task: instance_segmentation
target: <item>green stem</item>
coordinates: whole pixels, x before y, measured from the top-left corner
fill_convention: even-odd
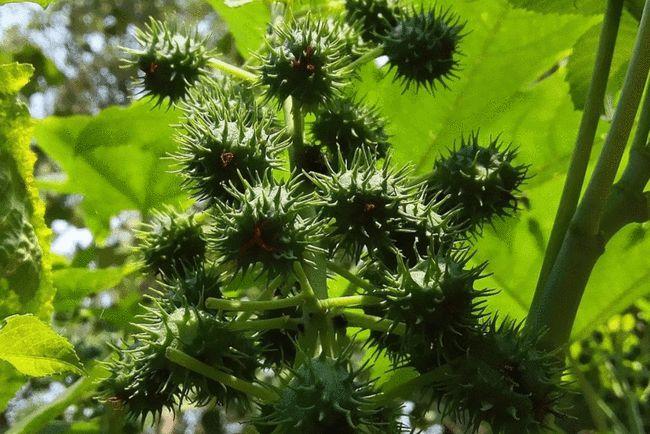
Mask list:
[[[352,70],[356,69],[365,64],[374,60],[378,57],[384,54],[384,48],[383,44],[373,48],[368,51],[362,55],[354,61],[349,65]]]
[[[306,300],[309,305],[316,311],[320,310],[319,302],[314,290],[307,276],[303,267],[299,262],[295,262],[293,268],[296,275],[300,283],[301,287],[301,294]]]
[[[413,378],[387,390],[378,395],[377,400],[381,403],[386,403],[398,399],[408,399],[412,397],[415,391],[423,387],[431,384],[437,381],[443,380],[449,369],[448,365],[443,365],[428,372]]]
[[[277,394],[268,388],[248,382],[230,374],[221,371],[208,365],[177,349],[170,347],[166,349],[166,355],[167,359],[176,364],[220,383],[231,388],[247,394],[264,402],[272,402],[279,398]]]
[[[650,0],[645,3],[643,18],[640,25],[633,55],[627,73],[620,100],[601,154],[584,196],[573,218],[555,262],[542,290],[536,292],[527,321],[527,327],[533,330],[547,330],[542,343],[549,348],[556,348],[564,345],[568,341],[582,296],[592,270],[597,260],[604,252],[604,243],[599,231],[600,222],[622,156],[631,130],[650,67]]]
[[[650,68],[650,1],[646,1],[643,17],[639,29],[633,55],[627,73],[620,99],[609,131],[600,156],[591,179],[574,217],[573,224],[581,231],[588,235],[597,235],[601,217],[628,140],[645,86]]]
[[[252,82],[257,80],[257,76],[254,74],[241,68],[216,58],[212,58],[209,62],[212,67],[216,69],[226,73],[234,77],[247,81]]]
[[[536,294],[540,292],[556,259],[579,200],[603,104],[621,17],[624,0],[609,0],[600,36],[599,45],[591,81],[575,146],[549,240],[538,280]]]
[[[210,298],[206,299],[205,304],[206,308],[210,309],[231,311],[254,312],[269,310],[276,310],[299,305],[305,302],[305,295],[299,293],[299,295],[282,299],[268,300],[257,300],[253,301]]]
[[[300,283],[301,289],[307,298],[304,309],[307,319],[305,323],[305,329],[310,333],[305,333],[305,337],[312,336],[305,340],[305,351],[312,356],[316,355],[316,347],[318,340],[313,337],[319,337],[321,346],[324,352],[332,354],[333,349],[333,345],[329,331],[330,325],[320,305],[319,295],[326,300],[327,294],[325,263],[324,255],[320,254],[313,258],[315,266],[309,266],[306,271],[300,262],[294,262],[294,272]],[[312,281],[318,286],[316,290],[314,287]],[[310,277],[306,274],[310,272]]]
[[[404,323],[398,323],[388,319],[346,310],[344,316],[349,326],[356,327],[398,335],[403,335],[407,332]]]
[[[240,331],[260,331],[274,329],[295,329],[302,321],[298,318],[292,318],[288,316],[282,316],[275,318],[258,320],[240,321],[234,321],[228,324],[227,328],[231,330]]]
[[[357,276],[344,267],[331,260],[327,260],[327,267],[334,272],[359,287],[365,289],[369,291],[374,291],[375,289],[373,285]]]
[[[353,296],[334,297],[322,300],[319,300],[319,304],[322,309],[326,309],[340,307],[363,306],[367,306],[380,304],[382,300],[378,297],[362,295],[357,295]]]
[[[301,106],[297,101],[293,100],[289,103],[291,104],[289,109],[291,122],[287,124],[288,128],[290,127],[290,131],[292,139],[292,145],[290,152],[291,166],[292,170],[301,170],[300,163],[300,156],[303,152],[304,148],[304,126],[305,121]],[[285,109],[285,116],[287,113]]]

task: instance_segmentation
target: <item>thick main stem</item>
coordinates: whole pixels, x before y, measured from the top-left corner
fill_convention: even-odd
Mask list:
[[[554,265],[542,290],[537,293],[530,310],[526,327],[536,330],[547,330],[542,343],[551,349],[562,346],[568,341],[580,302],[590,275],[597,260],[604,251],[604,242],[599,230],[601,220],[634,120],[643,91],[650,66],[650,0],[645,5],[633,54],[627,73],[621,96],[601,154],[588,187],[568,230]]]
[[[581,122],[570,165],[544,258],[537,285],[536,295],[540,292],[556,259],[579,200],[603,104],[621,17],[624,4],[624,0],[609,0],[600,36],[599,47]]]

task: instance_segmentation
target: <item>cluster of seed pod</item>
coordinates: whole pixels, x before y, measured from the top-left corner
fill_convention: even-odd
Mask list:
[[[167,98],[182,114],[178,130],[177,172],[196,203],[191,211],[162,210],[140,233],[139,249],[143,264],[159,280],[137,325],[141,332],[123,345],[101,390],[106,399],[124,406],[132,417],[142,419],[190,401],[200,406],[212,401],[245,408],[258,432],[359,432],[394,433],[405,429],[399,422],[401,396],[382,391],[370,377],[369,367],[356,361],[362,352],[366,361],[385,353],[395,369],[411,367],[430,380],[401,386],[408,392],[425,392],[440,405],[441,413],[474,428],[485,421],[496,432],[529,432],[543,428],[551,416],[560,414],[562,370],[553,355],[537,349],[537,337],[523,332],[517,323],[487,315],[484,299],[494,292],[477,286],[486,264],[472,266],[470,241],[484,223],[516,210],[527,167],[513,163],[517,152],[493,138],[483,147],[479,134],[468,135],[454,151],[438,160],[428,177],[416,176],[410,166],[396,166],[391,158],[389,129],[378,110],[354,96],[352,83],[358,66],[384,52],[398,80],[431,90],[454,75],[459,66],[458,47],[465,26],[450,10],[405,8],[388,1],[347,0],[345,22],[313,15],[274,25],[264,49],[254,58],[258,66],[232,79],[223,79],[208,71],[211,53],[190,36],[177,35],[163,23],[154,22],[138,36],[143,48],[130,52],[144,74],[142,85],[159,102]],[[351,292],[337,298],[328,293],[328,278],[336,273],[350,281]],[[261,384],[260,369],[272,368],[278,380]],[[353,335],[357,327],[371,330],[367,343]],[[303,129],[306,113],[313,114],[314,121]]]

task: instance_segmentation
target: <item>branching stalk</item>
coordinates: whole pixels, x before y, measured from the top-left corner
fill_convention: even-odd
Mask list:
[[[406,331],[405,325],[402,323],[397,323],[388,319],[352,311],[348,311],[346,310],[344,314],[346,320],[349,326],[363,328],[371,330],[399,335],[404,335]]]
[[[258,80],[256,75],[237,66],[231,64],[222,60],[213,57],[210,61],[210,65],[214,68],[242,80],[252,82]]]
[[[609,0],[600,36],[599,45],[590,85],[585,104],[582,118],[570,165],[544,258],[537,285],[536,295],[540,292],[556,259],[579,200],[603,104],[621,17],[624,4],[624,0]]]
[[[176,364],[227,386],[247,394],[264,402],[272,402],[279,398],[277,394],[271,390],[262,386],[248,382],[237,377],[223,372],[204,363],[177,349],[170,347],[166,349],[166,355],[167,359]]]
[[[646,1],[633,54],[627,73],[620,100],[602,152],[588,187],[572,221],[554,265],[543,289],[536,294],[528,316],[527,327],[536,330],[547,330],[543,343],[550,348],[556,348],[564,345],[568,341],[580,302],[590,275],[597,260],[604,251],[604,244],[599,228],[601,220],[634,120],[650,67],[650,1]]]
[[[334,297],[322,300],[319,300],[319,304],[322,309],[327,309],[339,307],[366,306],[381,304],[381,299],[378,297],[362,295],[356,295],[354,296]]]
[[[350,64],[350,68],[356,69],[374,60],[379,56],[383,55],[384,51],[383,44],[373,48],[368,51],[362,55]]]
[[[231,311],[250,312],[256,312],[268,310],[276,310],[299,305],[305,302],[306,297],[304,293],[291,297],[272,300],[258,300],[254,301],[242,300],[235,300],[211,298],[206,299],[205,304],[206,308],[210,309]]]

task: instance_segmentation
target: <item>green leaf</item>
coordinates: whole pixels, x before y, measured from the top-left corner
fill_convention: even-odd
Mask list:
[[[138,268],[134,266],[125,266],[121,267],[112,267],[99,269],[77,268],[66,268],[54,271],[53,276],[54,282],[57,292],[54,302],[55,311],[59,312],[73,309],[77,307],[82,298],[91,294],[115,287],[127,276]]]
[[[32,123],[25,105],[17,99],[16,94],[28,81],[33,71],[32,66],[13,63],[0,66],[0,282],[0,319],[14,313],[34,313],[46,319],[51,312],[51,302],[54,292],[51,282],[49,254],[49,232],[44,222],[44,208],[34,184],[32,173],[36,158],[29,148],[32,131]]]
[[[227,24],[229,30],[235,38],[235,41],[240,53],[244,58],[248,58],[252,52],[256,51],[262,46],[267,27],[270,20],[270,12],[265,1],[259,0],[242,1],[224,0],[207,0],[219,15]]]
[[[606,1],[602,0],[508,0],[513,6],[537,12],[545,13],[572,14],[598,14],[603,12]]]
[[[170,161],[164,157],[177,148],[172,138],[173,129],[169,125],[178,121],[178,115],[174,110],[152,109],[150,103],[139,102],[127,108],[111,107],[94,116],[51,117],[39,122],[35,134],[40,147],[63,168],[68,177],[67,184],[59,189],[84,195],[81,209],[86,223],[101,241],[109,232],[109,219],[123,210],[137,210],[145,215],[155,208],[166,203],[178,203],[186,198],[179,185],[178,176],[169,172],[173,169]]]
[[[568,66],[567,79],[571,88],[571,97],[576,108],[583,110],[598,49],[600,31],[602,23],[598,23],[584,33],[576,42],[573,48],[573,52],[569,59]],[[612,63],[610,78],[607,91],[608,98],[613,100],[623,83],[627,66],[633,50],[638,24],[629,14],[624,14],[621,22]]]
[[[56,333],[51,327],[32,315],[15,315],[5,319],[4,325],[0,330],[0,359],[10,363],[16,369],[23,374],[31,376],[45,376],[63,372],[82,373],[79,362],[72,345],[67,340]]]

